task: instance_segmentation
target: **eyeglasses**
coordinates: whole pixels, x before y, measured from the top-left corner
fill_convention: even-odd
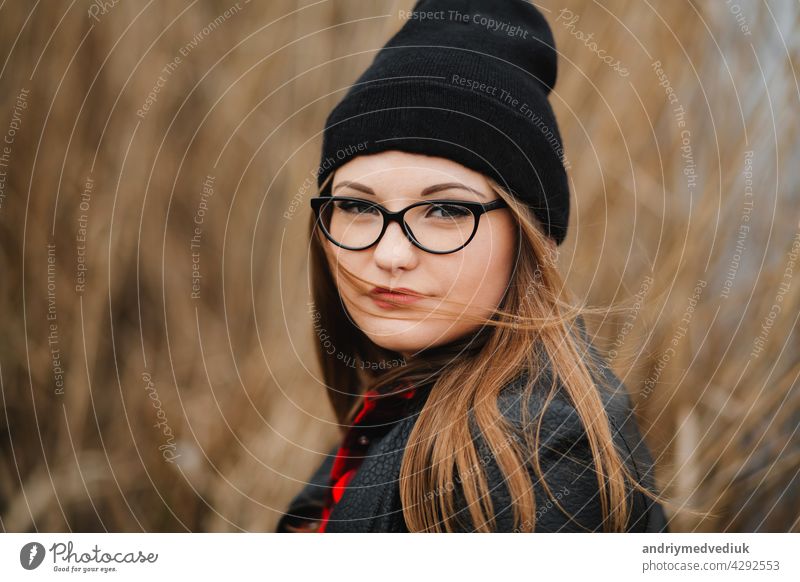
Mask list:
[[[333,243],[348,250],[364,250],[376,244],[382,237],[391,222],[396,222],[401,225],[406,236],[417,247],[433,254],[449,254],[464,248],[473,238],[477,230],[480,217],[483,213],[508,206],[502,198],[486,203],[468,201],[434,200],[417,202],[397,212],[390,212],[379,204],[358,198],[338,196],[319,196],[309,200],[316,219],[326,237]]]

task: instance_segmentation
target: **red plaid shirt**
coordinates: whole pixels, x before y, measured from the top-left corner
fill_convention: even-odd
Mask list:
[[[355,475],[361,464],[372,439],[381,435],[391,428],[390,424],[403,418],[406,411],[406,404],[417,392],[416,387],[406,383],[402,388],[389,389],[384,393],[372,390],[366,392],[361,409],[354,418],[353,423],[349,428],[337,453],[331,471],[331,487],[328,491],[326,505],[322,511],[320,525],[316,531],[324,532],[334,506],[340,501],[349,483]]]

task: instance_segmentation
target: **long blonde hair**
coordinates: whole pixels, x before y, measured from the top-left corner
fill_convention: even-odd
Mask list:
[[[552,382],[545,399],[545,408],[554,397],[559,379],[582,422],[592,451],[606,531],[624,531],[630,516],[625,482],[652,499],[665,502],[661,496],[638,483],[616,449],[598,386],[591,376],[601,377],[597,362],[587,355],[581,334],[573,334],[575,320],[584,314],[610,310],[574,305],[555,263],[553,248],[530,209],[489,178],[492,189],[507,202],[518,227],[517,258],[505,296],[491,317],[484,318],[454,310],[451,317],[467,317],[480,324],[479,331],[445,346],[426,350],[406,363],[399,354],[376,345],[353,322],[343,307],[324,247],[325,238],[311,216],[311,275],[314,327],[322,341],[317,342],[317,351],[331,404],[342,427],[349,426],[365,391],[407,381],[417,385],[432,385],[404,450],[399,483],[404,518],[409,531],[456,531],[453,486],[457,475],[472,475],[463,481],[463,494],[476,531],[494,531],[495,525],[488,484],[470,430],[468,418],[470,409],[506,480],[513,503],[515,531],[534,531],[536,504],[521,442],[531,451],[537,451],[541,415],[535,431],[519,430],[506,420],[497,407],[497,396],[504,387],[527,372],[529,379],[523,393],[523,427],[532,426],[526,417],[527,401],[540,386],[537,382],[544,354],[550,362]],[[543,478],[537,455],[532,458],[534,473],[556,505],[564,510]],[[371,287],[376,285],[336,265],[347,279]],[[401,365],[351,365],[356,361],[394,363]],[[333,180],[330,175],[320,190],[324,191]],[[431,497],[430,491],[444,492]],[[467,305],[447,300],[463,308]]]

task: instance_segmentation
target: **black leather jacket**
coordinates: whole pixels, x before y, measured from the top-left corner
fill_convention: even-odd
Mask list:
[[[529,468],[536,501],[536,532],[570,532],[603,531],[598,485],[587,438],[577,413],[560,389],[545,411],[540,434],[540,463],[548,485],[558,501],[579,523],[572,522],[552,501]],[[372,440],[362,464],[331,513],[325,532],[407,532],[400,500],[398,481],[403,452],[419,410],[424,403],[424,397],[415,411],[393,425],[381,437]],[[617,447],[638,481],[654,491],[651,454],[641,436],[631,409],[629,397],[625,387],[609,368],[604,367],[604,380],[612,389],[611,393],[600,390]],[[276,532],[287,532],[294,523],[319,517],[329,485],[329,475],[338,446],[333,448],[279,521]],[[515,532],[509,493],[497,464],[482,437],[475,433],[479,458],[488,460],[483,467],[486,472],[496,519],[496,532]],[[667,524],[662,506],[635,490],[628,532],[668,532]],[[521,395],[527,375],[523,375],[503,389],[498,398],[498,407],[507,419],[521,427]],[[462,531],[473,531],[472,523],[462,495],[457,485],[454,490],[458,516],[467,524]],[[529,419],[541,411],[544,399],[541,391],[537,391],[531,399]],[[541,374],[542,386],[549,387],[551,376]]]

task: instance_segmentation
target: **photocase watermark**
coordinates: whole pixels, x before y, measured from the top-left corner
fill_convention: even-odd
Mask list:
[[[376,362],[355,358],[346,355],[341,352],[337,352],[337,357],[344,365],[348,367],[375,371],[380,370],[384,370],[406,365],[406,360],[403,358],[388,360],[383,360]]]
[[[689,297],[687,306],[681,319],[670,341],[670,345],[659,358],[653,371],[644,382],[644,386],[640,392],[641,398],[647,398],[652,392],[661,374],[668,363],[675,355],[675,349],[683,339],[687,332],[692,319],[697,304],[707,284],[706,280],[700,279],[696,284],[690,297]]]
[[[660,60],[657,60],[650,64],[659,81],[659,85],[664,89],[667,99],[670,105],[678,105],[678,98],[676,93],[673,88],[669,79],[662,67]]]
[[[424,498],[429,501],[448,492],[454,491],[457,484],[463,483],[465,479],[471,478],[479,473],[481,467],[489,465],[494,459],[497,453],[493,453],[489,452],[479,456],[478,461],[471,466],[465,471],[456,475],[454,479],[444,484],[426,492]],[[497,450],[497,452],[504,450],[512,445],[513,442],[521,443],[520,437],[515,434],[509,434],[502,444]]]
[[[405,358],[378,361],[376,362],[359,358],[343,352],[337,349],[326,329],[320,324],[321,316],[313,301],[309,301],[307,305],[313,323],[315,335],[316,335],[326,353],[331,356],[335,355],[337,360],[341,361],[347,367],[376,371],[389,369],[400,366],[405,366],[406,362]]]
[[[575,27],[581,16],[577,15],[567,8],[561,8],[554,22],[560,22],[570,33],[574,37],[581,42],[602,61],[622,77],[627,77],[630,73],[620,60],[611,55],[607,54],[606,50],[599,47],[598,43],[594,39],[594,33],[587,34]]]
[[[724,0],[730,12],[735,18],[736,21],[739,26],[741,32],[746,36],[752,36],[751,32],[745,16],[740,5],[732,0]]]
[[[542,272],[539,266],[537,264],[532,279],[527,283],[521,302],[526,303],[530,302],[532,297],[535,295],[542,286]],[[519,328],[519,318],[515,318],[511,328],[515,333]]]
[[[180,66],[185,58],[224,23],[243,9],[243,4],[248,4],[251,0],[244,0],[241,2],[237,2],[211,21],[192,37],[192,39],[179,48],[178,53],[174,55],[173,59],[163,66],[159,75],[140,108],[135,112],[140,119],[145,119],[146,115],[158,100],[160,93],[171,77]]]
[[[669,104],[673,106],[673,113],[677,126],[680,131],[680,139],[681,143],[680,148],[681,158],[683,162],[683,168],[682,172],[686,179],[687,190],[691,192],[697,187],[697,176],[691,141],[691,133],[686,124],[686,112],[679,100],[677,94],[674,90],[668,77],[661,64],[660,60],[656,60],[650,65],[659,80],[659,85],[664,88]]]
[[[547,246],[544,254],[537,263],[531,278],[527,283],[523,295],[521,299],[521,303],[529,303],[531,299],[544,285],[543,278],[542,263],[552,267],[556,266],[558,258],[558,248]],[[519,319],[515,318],[512,324],[511,330],[516,331],[519,329]]]
[[[31,542],[24,545],[20,552],[20,564],[26,570],[34,570],[42,564],[48,552],[52,558],[52,568],[53,572],[74,573],[109,573],[119,571],[117,566],[123,564],[152,564],[158,560],[160,554],[141,550],[127,551],[105,551],[96,544],[91,548],[85,551],[77,550],[72,541],[53,543],[47,551],[42,544],[37,542]]]
[[[691,142],[691,132],[687,129],[682,129],[680,134],[681,142],[680,150],[683,163],[683,168],[682,172],[686,179],[686,186],[687,190],[692,191],[697,187],[697,177],[696,169]],[[685,125],[684,118],[685,114],[681,105],[676,113],[676,119],[678,119],[679,128]]]
[[[80,195],[80,201],[78,206],[81,213],[78,218],[78,226],[76,236],[76,269],[75,274],[76,278],[75,291],[80,295],[85,291],[88,269],[86,258],[86,246],[88,234],[88,224],[91,199],[94,188],[94,181],[90,174],[85,181],[83,190]]]
[[[455,10],[415,11],[398,10],[398,17],[402,20],[413,20],[420,21],[445,20],[466,23],[471,23],[484,28],[492,32],[500,32],[511,38],[520,38],[526,40],[528,39],[529,31],[524,27],[500,20],[478,13],[466,13]]]
[[[23,568],[27,570],[33,570],[40,566],[44,559],[46,554],[44,546],[37,542],[29,542],[22,547],[20,553],[20,563]]]
[[[614,343],[608,353],[608,359],[609,363],[613,362],[618,356],[618,351],[631,331],[645,301],[645,299],[651,288],[654,281],[648,274],[643,280],[639,289],[635,295],[635,301],[628,313],[622,326],[615,339]]]
[[[137,110],[136,114],[140,119],[144,119],[146,115],[154,104],[157,102],[159,94],[166,85],[169,78],[179,66],[182,61],[181,57],[177,56],[161,69],[161,73],[158,77],[147,96],[141,107]]]
[[[777,318],[782,310],[782,303],[785,296],[789,291],[800,251],[800,230],[795,235],[789,251],[783,273],[782,279],[778,286],[778,290],[768,313],[764,318],[759,335],[754,340],[750,356],[752,358],[758,358],[763,351],[768,336]]]
[[[548,497],[546,502],[537,506],[535,513],[535,518],[537,522],[552,508],[556,506],[555,501],[559,501],[567,497],[570,493],[569,488],[565,485],[558,490],[554,492],[553,497]],[[512,530],[512,533],[526,532],[534,525],[531,520],[526,520],[517,527]]]
[[[54,393],[59,396],[64,394],[64,383],[65,371],[62,365],[56,301],[56,248],[54,243],[47,243],[47,250],[47,310],[48,334],[47,338],[50,355],[51,367],[55,386]]]
[[[146,371],[140,373],[144,384],[144,389],[150,399],[155,410],[158,421],[153,427],[159,429],[165,439],[164,443],[157,448],[161,451],[163,457],[167,462],[174,463],[176,459],[181,456],[177,451],[174,434],[172,429],[168,423],[167,417],[150,373]]]
[[[321,161],[320,165],[311,170],[306,178],[290,201],[288,209],[284,212],[283,217],[288,220],[292,220],[298,209],[305,201],[309,192],[317,190],[318,176],[333,166],[337,160],[341,161],[355,154],[366,151],[369,140],[348,145],[337,150],[332,157],[328,156]]]
[[[87,10],[88,17],[98,23],[100,22],[100,17],[107,15],[121,0],[94,0]]]
[[[194,216],[193,221],[194,225],[192,235],[190,238],[190,248],[192,264],[192,272],[191,276],[192,280],[190,298],[193,299],[200,299],[202,275],[200,266],[201,264],[200,255],[203,227],[206,215],[208,211],[208,201],[214,194],[214,188],[215,176],[208,174],[201,187],[200,201]]]
[[[0,149],[0,211],[4,208],[7,190],[8,169],[11,163],[12,149],[17,134],[21,127],[24,113],[28,106],[29,89],[22,88],[17,95],[12,112],[12,116],[5,134]]]
[[[480,80],[472,79],[453,74],[450,79],[451,84],[463,87],[475,92],[484,93],[495,98],[504,105],[515,110],[531,121],[543,135],[553,151],[558,157],[565,169],[569,170],[571,165],[565,154],[563,147],[552,127],[545,122],[539,114],[531,105],[515,96],[507,90],[496,86],[490,85]]]
[[[726,278],[723,284],[723,288],[720,294],[722,298],[728,298],[732,287],[740,266],[742,256],[746,247],[746,241],[750,228],[749,223],[751,213],[753,209],[753,191],[752,164],[754,152],[748,149],[745,154],[744,178],[745,182],[744,199],[735,249],[730,261]]]

